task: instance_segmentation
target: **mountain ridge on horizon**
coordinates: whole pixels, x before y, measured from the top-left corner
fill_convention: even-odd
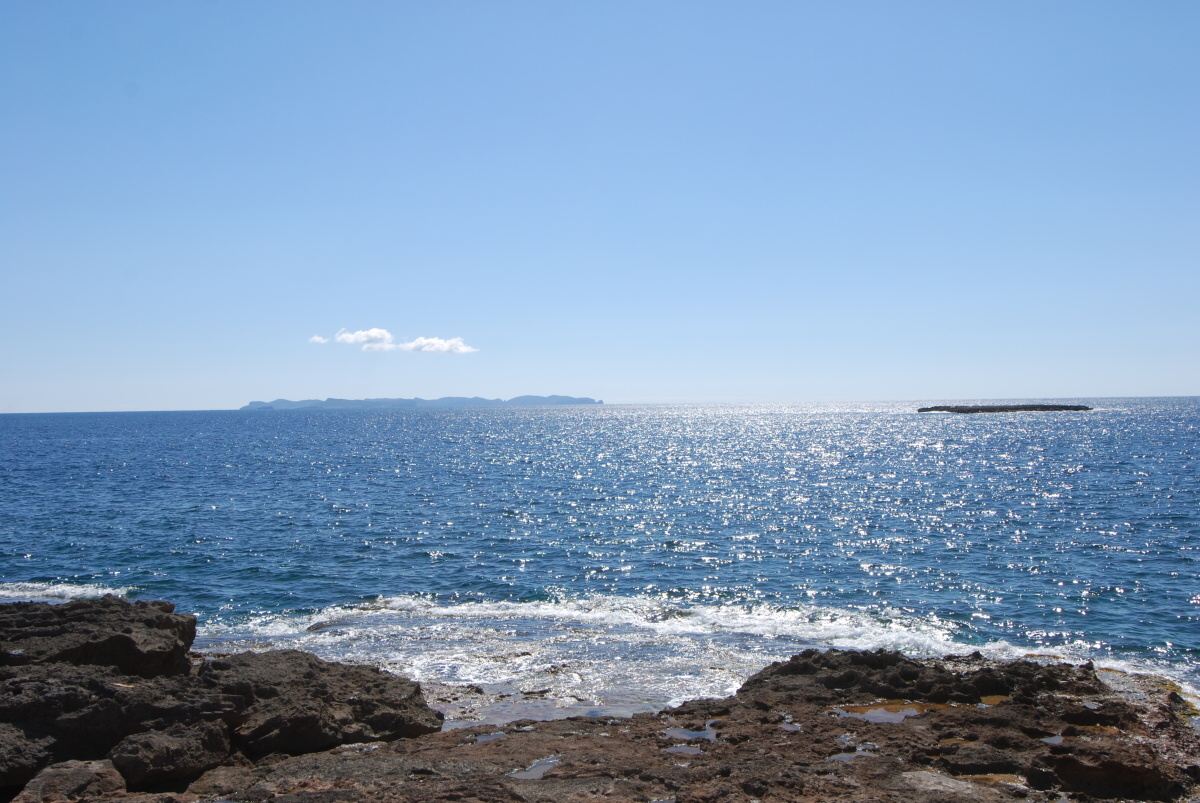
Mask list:
[[[586,397],[578,397],[558,395],[522,395],[505,400],[480,397],[451,396],[428,399],[418,397],[401,398],[344,399],[332,397],[323,400],[317,399],[298,400],[278,399],[269,402],[252,401],[238,409],[248,411],[313,409],[411,409],[432,408],[441,409],[591,405],[602,405],[604,401]]]

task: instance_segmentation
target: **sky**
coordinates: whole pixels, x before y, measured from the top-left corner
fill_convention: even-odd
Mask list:
[[[254,399],[560,393],[623,402],[758,402],[1200,394],[1200,4],[1193,2],[669,2],[301,2],[108,2],[9,0],[0,14],[0,412],[230,408]]]

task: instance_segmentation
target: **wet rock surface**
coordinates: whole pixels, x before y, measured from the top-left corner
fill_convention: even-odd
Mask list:
[[[60,606],[24,604],[0,607],[0,653],[19,658],[0,666],[0,799],[10,798],[49,764],[109,760],[125,790],[181,788],[203,772],[220,765],[327,749],[346,743],[410,737],[440,730],[442,716],[426,705],[418,684],[371,667],[334,664],[298,651],[276,651],[225,656],[200,656],[187,653],[195,633],[194,619],[174,614],[169,603],[129,603],[113,598]],[[135,671],[109,658],[128,654],[132,645],[158,660],[137,664]],[[181,654],[186,666],[182,673],[173,657]],[[118,623],[122,610],[128,617],[123,627]]]
[[[417,685],[364,667],[337,666],[294,651],[194,658],[188,674],[138,678],[109,667],[52,663],[0,668],[0,758],[12,778],[31,778],[21,800],[120,800],[129,803],[190,803],[202,801],[578,801],[602,799],[660,801],[934,801],[1189,800],[1200,794],[1200,733],[1192,722],[1197,713],[1170,683],[1160,678],[1025,661],[996,663],[976,655],[917,661],[892,652],[807,651],[753,675],[730,699],[694,701],[657,714],[496,724],[435,732],[440,718],[425,707]],[[94,755],[63,754],[90,746]],[[72,736],[72,729],[104,738]]]

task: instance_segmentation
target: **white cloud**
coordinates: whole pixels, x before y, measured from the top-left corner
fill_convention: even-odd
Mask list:
[[[409,351],[458,354],[475,352],[479,350],[467,344],[461,337],[448,338],[430,337],[418,337],[406,342],[397,342],[391,332],[382,328],[375,327],[367,329],[351,331],[344,329],[339,330],[333,338],[337,343],[349,345],[360,345],[363,351]],[[311,343],[326,343],[330,339],[317,335],[309,339]]]
[[[435,337],[418,337],[406,343],[395,344],[396,348],[408,351],[434,352],[449,353],[470,353],[479,350],[466,344],[461,337],[457,337],[446,339]]]
[[[357,330],[352,332],[345,329],[339,330],[334,337],[338,343],[354,345],[363,345],[363,350],[384,350],[395,341],[393,336],[388,330],[380,328],[369,328],[371,329]]]

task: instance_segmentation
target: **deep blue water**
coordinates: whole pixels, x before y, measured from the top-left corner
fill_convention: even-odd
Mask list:
[[[915,414],[915,404],[802,407],[621,406],[441,412],[322,411],[0,415],[0,595],[65,598],[111,587],[136,598],[165,597],[200,615],[204,646],[293,644],[336,657],[370,661],[435,681],[516,684],[533,677],[564,706],[634,708],[731,688],[762,664],[807,645],[894,646],[920,655],[978,646],[997,654],[1041,653],[1094,658],[1163,670],[1196,684],[1200,668],[1200,399],[1098,399],[1093,413],[974,416]]]

